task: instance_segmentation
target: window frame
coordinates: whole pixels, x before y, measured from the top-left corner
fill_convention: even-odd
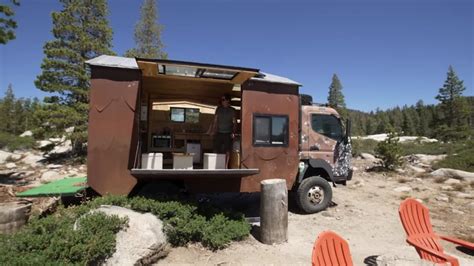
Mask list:
[[[253,116],[253,120],[252,131],[253,129],[252,138],[252,145],[255,147],[288,147],[289,145],[289,115],[271,114],[254,113]],[[287,123],[286,129],[287,133],[284,137],[284,142],[280,144],[273,144],[272,141],[273,132],[272,131],[272,123],[273,117],[280,118],[285,118]],[[270,143],[256,143],[256,122],[257,118],[267,118],[270,120],[269,123],[269,129]]]
[[[169,114],[170,112],[169,118],[172,123],[184,123],[195,124],[199,124],[200,120],[200,117],[201,113],[199,108],[195,108],[177,107],[170,107]],[[177,109],[183,109],[184,113],[184,120],[182,121],[176,121],[172,119],[172,110],[176,110]],[[199,114],[197,122],[189,122],[187,114],[187,110],[190,110],[188,109],[198,110],[198,114]]]
[[[345,136],[344,131],[343,123],[342,123],[341,119],[336,116],[332,114],[313,113],[311,113],[311,118],[310,123],[311,129],[313,132],[321,135],[337,142],[341,142],[343,141]],[[316,116],[326,116],[335,118],[338,122],[340,127],[341,139],[336,139],[321,133],[315,130],[313,126],[313,117]]]

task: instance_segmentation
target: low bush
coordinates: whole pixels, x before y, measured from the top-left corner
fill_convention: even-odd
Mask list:
[[[464,142],[451,142],[447,143],[439,142],[426,143],[414,142],[407,142],[401,143],[402,153],[403,155],[420,154],[436,155],[445,154],[450,154],[458,152],[464,150],[467,146],[468,143]]]
[[[250,225],[247,223],[242,214],[232,212],[228,210],[223,210],[207,204],[200,204],[190,201],[186,202],[172,201],[161,201],[139,197],[130,198],[119,196],[109,196],[96,199],[89,204],[94,207],[101,205],[115,205],[125,207],[142,212],[151,212],[164,222],[165,232],[170,243],[175,246],[182,246],[192,242],[200,242],[204,246],[214,250],[224,248],[232,241],[237,241],[247,237],[250,233]]]
[[[390,132],[385,140],[378,143],[375,150],[376,156],[382,160],[382,167],[388,170],[393,170],[402,164],[401,157],[401,147],[399,141],[398,135],[394,132]]]
[[[31,137],[21,137],[11,134],[3,132],[0,132],[0,149],[7,149],[11,151],[17,150],[28,149],[33,148],[35,145],[35,140]]]
[[[87,214],[80,219],[80,225],[78,229],[74,231],[73,226],[76,220],[80,217],[78,212],[72,212],[64,209],[53,215],[40,219],[33,218],[28,225],[19,232],[11,235],[4,235],[0,234],[0,261],[5,265],[66,265],[70,264],[77,265],[83,265],[98,264],[115,251],[115,234],[126,224],[126,220],[113,216],[107,216],[102,213]]]
[[[362,153],[367,153],[374,154],[374,152],[378,142],[374,140],[370,139],[360,139],[354,138],[350,141],[352,141],[352,153],[353,157],[358,156]]]
[[[66,265],[70,264],[83,265],[99,264],[112,255],[115,249],[115,236],[118,231],[125,226],[127,221],[114,216],[107,216],[101,213],[90,214],[89,211],[104,205],[114,205],[128,208],[141,212],[150,212],[162,220],[164,224],[164,230],[170,243],[175,246],[182,246],[192,242],[200,242],[204,246],[214,250],[223,248],[233,241],[242,240],[250,234],[250,226],[241,214],[219,209],[207,204],[199,204],[195,202],[161,201],[139,197],[130,198],[123,196],[107,196],[98,198],[80,205],[67,208],[59,207],[57,212],[44,218],[32,217],[29,222],[21,231],[11,235],[0,235],[0,261],[6,265]],[[73,229],[74,223],[80,218],[77,231]]]
[[[458,153],[454,154],[448,154],[448,156],[442,160],[436,163],[434,166],[435,169],[442,168],[451,168],[465,171],[474,172],[474,147],[471,145],[468,149],[466,146],[466,148]]]

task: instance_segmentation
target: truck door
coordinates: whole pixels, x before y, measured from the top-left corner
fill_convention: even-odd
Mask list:
[[[314,159],[321,159],[329,163],[333,167],[336,159],[335,156],[335,150],[336,146],[343,138],[343,132],[341,122],[339,118],[330,114],[310,112],[305,114],[303,111],[303,124],[302,129],[303,133],[302,138],[302,151],[303,157]]]

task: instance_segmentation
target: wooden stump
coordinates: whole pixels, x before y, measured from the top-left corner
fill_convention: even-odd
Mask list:
[[[0,203],[0,233],[4,234],[8,234],[13,233],[17,231],[24,225],[25,225],[28,220],[30,213],[32,204],[25,202],[9,202],[5,203]]]
[[[270,244],[286,242],[288,239],[288,193],[285,179],[269,179],[261,182],[260,216],[260,241],[265,244]]]

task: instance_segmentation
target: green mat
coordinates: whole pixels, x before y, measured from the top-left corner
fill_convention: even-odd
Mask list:
[[[74,195],[78,192],[88,187],[87,182],[87,177],[66,177],[66,178],[48,183],[25,191],[20,193],[17,193],[16,196],[21,197],[31,197],[54,196],[67,196]]]

